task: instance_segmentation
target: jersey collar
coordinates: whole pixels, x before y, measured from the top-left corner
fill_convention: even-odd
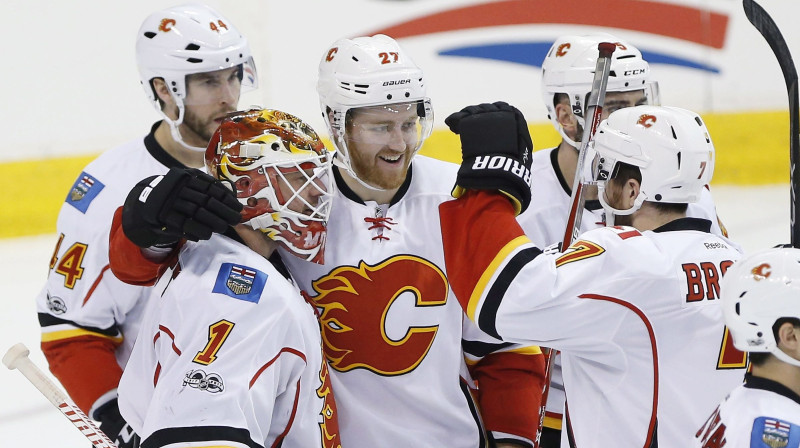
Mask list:
[[[163,121],[158,121],[151,127],[151,131],[144,139],[144,144],[150,155],[167,168],[185,168],[185,166],[172,156],[159,144],[155,138],[155,131],[162,122]]]
[[[347,185],[340,172],[338,167],[334,165],[333,170],[334,177],[337,187],[342,193],[347,198],[354,202],[365,205],[365,202],[354,192]],[[400,201],[409,189],[412,177],[413,161],[408,168],[407,175],[405,180],[391,200],[389,206],[393,205]]]
[[[558,181],[566,195],[571,197],[571,187],[563,176],[559,167],[557,159],[558,151],[558,147],[554,147],[550,153],[550,159],[552,167]],[[590,211],[600,210],[602,207],[599,200],[585,200],[584,208]]]
[[[674,220],[655,229],[652,231],[657,233],[673,231],[694,230],[710,234],[712,222],[708,220],[700,218],[685,217]]]
[[[800,396],[795,393],[790,389],[782,384],[775,381],[760,377],[754,376],[750,373],[746,373],[745,378],[745,388],[765,390],[776,393],[790,399],[799,404],[800,404]]]

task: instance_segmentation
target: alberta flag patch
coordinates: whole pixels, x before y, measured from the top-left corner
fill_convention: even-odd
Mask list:
[[[104,184],[86,172],[82,172],[73,185],[66,199],[66,202],[85,214],[90,204],[104,188]]]
[[[224,262],[221,266],[212,292],[227,295],[236,299],[257,303],[259,300],[268,276],[266,273],[260,271],[249,267]]]
[[[759,417],[754,421],[752,433],[750,447],[779,448],[797,448],[800,444],[800,426],[776,418],[764,417]]]

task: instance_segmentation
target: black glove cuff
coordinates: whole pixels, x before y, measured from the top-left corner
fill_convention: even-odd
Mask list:
[[[139,199],[146,190],[151,189],[150,183],[160,176],[151,176],[137,183],[127,196],[123,207],[122,218],[122,228],[126,237],[139,247],[166,246],[177,243],[181,238],[179,231],[169,230],[146,218],[147,214],[153,215],[151,211],[144,209],[149,205]]]

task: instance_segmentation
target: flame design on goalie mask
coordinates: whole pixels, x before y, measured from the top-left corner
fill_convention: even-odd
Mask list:
[[[323,263],[326,237],[326,222],[329,215],[331,196],[331,171],[332,153],[328,151],[316,133],[309,125],[292,115],[278,110],[253,109],[228,114],[214,134],[206,152],[206,164],[210,173],[231,188],[243,205],[242,222],[262,232],[298,257],[317,263]],[[298,177],[303,185],[296,185]]]

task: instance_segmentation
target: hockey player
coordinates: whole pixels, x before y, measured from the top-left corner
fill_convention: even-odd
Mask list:
[[[133,344],[141,317],[144,289],[119,282],[108,269],[108,236],[112,215],[134,185],[145,176],[166,173],[170,167],[203,167],[203,151],[225,113],[236,110],[240,91],[256,87],[256,74],[248,43],[231,22],[210,8],[202,5],[187,5],[154,12],[144,21],[137,35],[136,54],[142,85],[149,100],[163,116],[163,120],[153,125],[148,135],[108,151],[84,168],[67,196],[58,218],[59,239],[50,262],[50,271],[46,284],[37,298],[37,310],[42,330],[42,348],[51,370],[77,404],[87,415],[101,422],[101,428],[114,439],[122,431],[117,445],[125,446],[129,436],[117,409],[116,388]]]
[[[570,198],[585,121],[586,104],[591,88],[598,55],[598,44],[602,42],[617,43],[610,64],[610,72],[602,118],[619,109],[646,104],[658,104],[658,85],[651,80],[651,70],[638,49],[625,41],[605,32],[583,36],[567,35],[559,37],[552,46],[542,64],[542,95],[551,122],[563,139],[556,148],[537,151],[533,156],[531,189],[537,199],[517,220],[527,236],[537,247],[544,248],[562,241],[570,208]],[[564,402],[560,357],[556,357],[548,397],[541,444],[542,448],[553,448],[559,445]],[[602,209],[593,186],[584,189],[587,199],[581,222],[581,230],[586,231],[603,226]],[[687,216],[707,219],[712,222],[712,233],[723,234],[717,219],[715,207],[709,191],[704,189],[698,202],[689,204]]]
[[[728,239],[710,233],[710,221],[686,216],[687,204],[698,200],[713,171],[714,147],[700,116],[682,109],[641,106],[619,110],[600,125],[595,142],[600,199],[609,221],[633,226],[605,227],[587,232],[563,252],[544,253],[526,237],[514,217],[531,202],[529,166],[531,142],[522,113],[504,103],[468,107],[445,120],[454,132],[461,134],[463,160],[453,193],[458,199],[439,206],[446,263],[452,287],[469,317],[484,331],[509,342],[539,344],[561,350],[568,415],[562,446],[595,447],[676,447],[689,445],[695,428],[728,390],[740,382],[744,370],[723,370],[726,347],[704,341],[723,341],[724,327],[718,298],[718,279],[741,253]]]
[[[343,446],[361,447],[408,447],[413,446],[484,447],[493,439],[497,446],[533,446],[541,397],[543,361],[539,347],[508,344],[487,335],[466,319],[450,287],[444,263],[437,206],[449,197],[457,166],[415,155],[430,131],[432,111],[422,72],[392,38],[379,35],[339,40],[326,51],[320,63],[318,88],[322,109],[337,149],[333,172],[335,182],[324,264],[309,263],[296,257],[282,257],[300,288],[319,309],[324,350],[337,400]],[[127,251],[112,245],[112,250]]]
[[[721,284],[721,296],[725,319],[736,347],[750,354],[751,372],[746,375],[745,384],[733,390],[696,433],[696,446],[707,448],[736,448],[769,447],[797,448],[800,444],[800,312],[800,250],[792,248],[774,248],[749,255],[732,265]]]
[[[267,261],[278,246],[305,259],[322,254],[330,203],[331,155],[311,127],[295,117],[277,110],[253,110],[229,114],[222,122],[206,151],[207,170],[233,190],[239,200],[242,223],[205,241],[185,243],[147,300],[149,305],[119,387],[120,411],[142,439],[142,446],[340,447],[336,410],[315,312],[284,274],[286,270]],[[230,192],[202,173],[172,170],[165,176],[153,176],[137,184],[126,200],[125,209],[139,220],[155,219],[163,211],[166,198],[152,187],[158,183],[180,192],[171,205],[175,211],[167,221],[181,216],[180,211],[237,206]],[[163,245],[177,242],[180,234],[161,234],[156,243]],[[207,191],[212,201],[193,202],[195,191]],[[120,227],[122,213],[118,211],[113,226]],[[240,214],[235,212],[226,222],[237,222]],[[203,213],[191,212],[191,219],[202,219]],[[110,254],[114,270],[117,253]]]

